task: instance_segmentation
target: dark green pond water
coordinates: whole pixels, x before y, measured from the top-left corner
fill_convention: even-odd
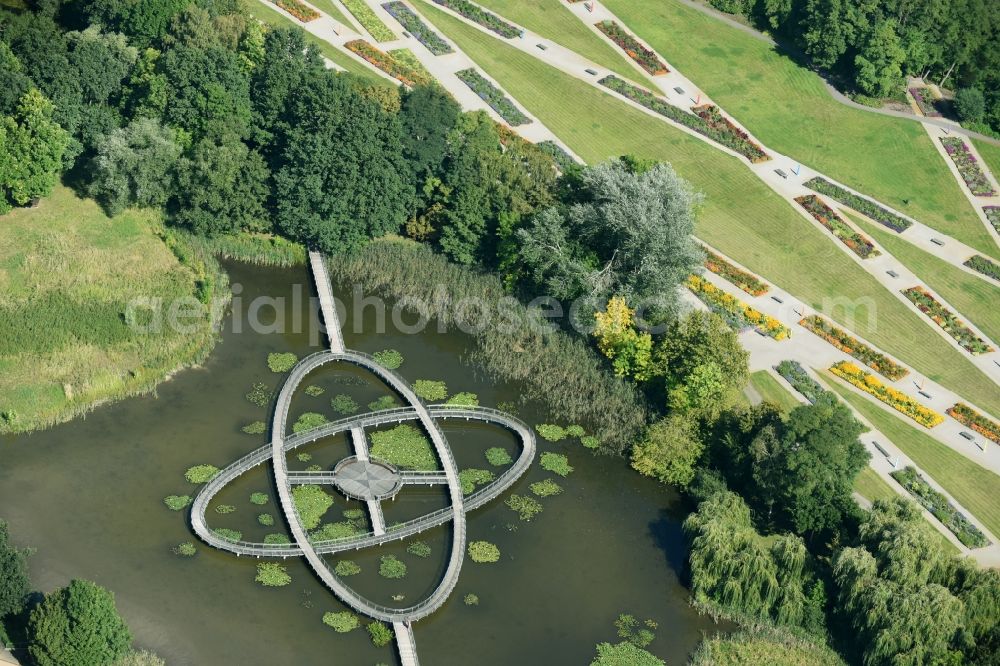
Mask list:
[[[256,562],[203,547],[189,529],[186,513],[172,513],[161,503],[164,495],[196,493],[182,475],[191,464],[208,463],[222,467],[265,442],[265,437],[243,434],[240,426],[271,415],[243,398],[255,381],[277,388],[282,378],[265,366],[268,352],[289,351],[301,356],[320,349],[310,346],[309,276],[304,269],[278,270],[229,265],[232,282],[241,285],[244,303],[257,296],[285,297],[291,303],[294,289],[302,291],[301,305],[286,312],[288,323],[303,322],[300,333],[236,332],[228,319],[222,340],[203,368],[185,371],[150,396],[99,409],[83,419],[29,436],[0,438],[0,516],[8,521],[16,541],[38,549],[30,561],[35,587],[48,592],[75,577],[91,579],[113,590],[139,644],[160,653],[171,664],[396,664],[394,645],[374,649],[363,629],[340,635],[321,623],[323,612],[345,610],[300,560],[288,560],[291,586],[268,590],[254,583]],[[558,496],[543,499],[544,512],[524,523],[498,499],[468,516],[469,539],[497,543],[503,555],[497,564],[465,563],[457,589],[445,607],[414,627],[421,660],[428,665],[588,664],[597,641],[617,641],[612,621],[622,611],[659,623],[651,650],[671,664],[682,664],[701,637],[717,627],[691,610],[679,578],[685,556],[680,501],[669,491],[633,473],[623,460],[593,456],[576,442],[552,444],[540,441],[538,450],[566,453],[575,469]],[[461,360],[469,341],[462,333],[400,334],[388,319],[388,331],[375,335],[375,314],[370,308],[359,335],[349,318],[346,346],[368,352],[395,347],[405,356],[400,372],[409,379],[446,380],[449,392],[472,391],[488,406],[519,400],[517,385],[497,385]],[[375,600],[388,603],[398,594],[411,604],[432,589],[447,557],[448,527],[439,528],[422,537],[433,549],[425,560],[406,553],[405,544],[349,556],[364,570],[350,581]],[[216,501],[237,507],[230,515],[208,514],[211,526],[239,529],[247,539],[284,531],[268,471],[262,469],[237,480]],[[494,445],[517,452],[517,443],[505,431],[456,423],[444,424],[460,467],[490,468],[482,453]],[[329,399],[338,393],[350,394],[362,405],[386,392],[384,387],[344,382],[345,371],[321,369],[309,382],[326,389],[321,397],[298,396],[291,415],[314,410],[333,418]],[[387,522],[403,521],[444,505],[439,490],[407,490],[385,508]],[[332,438],[303,449],[314,457],[307,464],[290,455],[290,467],[301,469],[310,463],[327,466],[348,452],[344,438]],[[380,555],[395,553],[410,568],[405,579],[391,582],[376,575]],[[528,484],[553,476],[536,466],[508,492],[530,495]],[[170,548],[182,541],[196,541],[199,553],[190,560],[173,555]],[[340,512],[358,506],[338,497],[325,520],[341,521]],[[548,419],[527,404],[517,414],[531,425]],[[247,500],[252,491],[268,492],[271,502],[260,508]],[[271,512],[279,519],[274,528],[259,527],[256,514]],[[471,592],[479,597],[479,606],[465,606],[462,598]]]

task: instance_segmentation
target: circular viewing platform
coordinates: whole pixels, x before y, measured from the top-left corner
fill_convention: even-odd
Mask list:
[[[381,500],[390,498],[397,494],[402,486],[402,479],[398,470],[386,463],[379,461],[365,460],[355,457],[343,459],[334,469],[333,483],[342,492],[349,497],[359,500],[366,501]]]

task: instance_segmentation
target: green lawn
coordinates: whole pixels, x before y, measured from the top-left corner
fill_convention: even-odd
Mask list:
[[[479,4],[579,54],[637,84],[649,88],[651,83],[644,74],[630,65],[622,52],[602,39],[574,15],[561,1],[545,0],[530,2],[522,0],[480,0]]]
[[[833,245],[834,241],[809,224],[736,159],[602,92],[462,23],[422,0],[415,2],[423,14],[584,159],[591,163],[626,153],[667,161],[707,196],[698,218],[697,235],[757,273],[799,297],[811,307],[828,313],[832,318],[955,392],[977,397],[984,409],[1000,414],[1000,395],[994,383],[938,335],[929,324],[911,311]]]
[[[920,467],[988,528],[996,536],[1000,531],[1000,477],[953,450],[900,418],[884,410],[851,391],[829,372],[821,371],[824,382],[837,393]]]
[[[855,480],[854,487],[857,492],[870,501],[874,501],[880,499],[890,500],[900,496],[892,488],[875,470],[867,465],[858,475]]]
[[[798,401],[769,371],[763,370],[751,374],[750,381],[753,386],[760,394],[765,401],[771,402],[777,405],[784,411],[789,411],[805,403]]]
[[[1000,257],[1000,251],[991,239],[923,128],[917,122],[879,115],[845,106],[833,99],[818,76],[775,51],[772,46],[675,0],[608,0],[604,3],[637,33],[766,144],[904,212],[929,225],[983,251]]]
[[[199,360],[211,348],[214,338],[207,318],[181,321],[196,326],[190,335],[172,329],[163,315],[172,304],[198,292],[196,280],[215,287],[217,294],[225,290],[225,278],[218,274],[217,265],[179,238],[177,249],[189,258],[183,266],[160,237],[159,213],[129,210],[111,220],[92,200],[79,199],[65,187],[59,187],[35,209],[16,209],[0,218],[0,432],[30,430],[67,420],[100,402],[117,399],[148,390],[177,368]],[[146,306],[133,307],[136,299],[162,299],[159,329]],[[131,311],[137,323],[150,325],[144,331],[128,324]]]
[[[355,31],[355,26],[332,0],[310,0],[311,4],[340,23]]]
[[[856,215],[846,214],[875,240],[904,264],[959,311],[960,316],[967,319],[977,326],[993,341],[1000,341],[1000,308],[996,307],[1000,299],[1000,289],[952,265],[900,238],[879,225],[867,222]],[[901,284],[900,288],[911,286]]]
[[[371,81],[386,85],[394,85],[393,83],[376,74],[368,67],[349,56],[346,52],[335,47],[329,43],[303,30],[306,41],[317,46],[322,55],[348,71]],[[243,0],[244,6],[250,14],[267,24],[276,27],[284,27],[293,26],[301,29],[301,24],[281,14],[275,9],[256,0]]]
[[[989,169],[995,177],[1000,178],[1000,147],[983,141],[976,141],[975,146]],[[1000,200],[996,203],[1000,206]]]

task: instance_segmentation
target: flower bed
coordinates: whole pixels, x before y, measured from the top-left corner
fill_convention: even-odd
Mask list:
[[[448,8],[492,31],[503,37],[510,39],[521,36],[521,30],[503,20],[499,17],[466,0],[432,0],[437,4]]]
[[[884,384],[874,375],[865,371],[848,361],[841,361],[831,367],[829,371],[868,393],[927,428],[932,428],[944,421],[943,416],[919,403],[904,393]]]
[[[302,22],[309,22],[320,17],[319,13],[307,5],[297,0],[271,0],[274,4],[287,12]]]
[[[397,1],[383,3],[382,7],[401,24],[404,29],[412,35],[428,49],[433,55],[438,56],[454,52],[452,46],[426,24],[404,3]]]
[[[770,288],[754,275],[737,267],[702,245],[702,248],[706,254],[704,265],[708,270],[724,278],[742,290],[754,296],[760,296],[766,293]]]
[[[1000,444],[1000,424],[982,415],[970,407],[962,403],[957,403],[946,412],[961,423],[974,430],[996,443]]]
[[[816,334],[837,348],[853,357],[894,382],[908,375],[908,370],[849,334],[816,314],[802,319],[799,324]]]
[[[358,39],[347,42],[344,46],[384,72],[397,79],[406,85],[411,86],[430,83],[433,79],[425,73],[410,66],[387,53],[380,50],[363,40]]]
[[[987,258],[980,255],[975,255],[964,262],[964,265],[989,277],[1000,280],[1000,266]]]
[[[931,294],[921,287],[917,286],[907,289],[902,292],[922,312],[929,317],[952,337],[965,349],[973,354],[984,354],[995,350],[980,338],[959,319],[936,300]]]
[[[993,197],[996,193],[976,159],[963,140],[955,137],[941,137],[940,139],[946,151],[956,166],[960,174],[972,193],[976,196]]]
[[[777,340],[784,340],[791,336],[791,331],[779,321],[749,306],[716,287],[709,282],[695,275],[690,275],[687,284],[688,288],[714,312],[718,314],[735,328],[740,329],[752,327],[764,334]]]
[[[545,140],[534,145],[542,151],[552,157],[560,171],[564,173],[574,166],[579,166],[574,158],[555,142],[549,140]]]
[[[893,471],[889,474],[914,497],[916,501],[930,512],[966,546],[971,549],[983,547],[991,544],[985,535],[951,504],[945,496],[932,488],[927,482],[913,467],[908,466],[900,470]]]
[[[895,214],[876,203],[852,193],[818,176],[805,183],[806,187],[831,198],[847,206],[897,232],[901,232],[912,226],[912,222]]]
[[[811,403],[815,403],[818,398],[827,391],[810,376],[806,372],[799,363],[793,360],[784,360],[775,367],[775,370]]]
[[[528,124],[532,121],[515,106],[513,102],[507,97],[493,84],[472,68],[456,72],[456,76],[498,113],[507,123],[513,126]]]
[[[609,75],[598,81],[602,85],[652,111],[699,133],[742,154],[752,161],[759,156],[759,147],[750,142],[740,140],[738,136],[711,126],[701,117],[672,105],[648,91],[625,81],[614,75]]]
[[[632,59],[651,75],[661,75],[669,73],[669,70],[653,51],[645,47],[632,35],[616,22],[609,20],[604,20],[595,24],[597,28],[617,45]]]
[[[878,256],[880,253],[869,239],[857,232],[848,225],[829,207],[814,195],[796,197],[795,201],[799,204],[836,237],[862,259]]]
[[[929,88],[923,87],[921,88],[910,88],[909,91],[924,116],[929,117],[941,117],[942,114],[937,110]]]
[[[983,209],[988,220],[997,232],[1000,233],[1000,206],[985,206]]]
[[[343,4],[348,10],[374,39],[380,42],[385,42],[395,40],[396,36],[363,0],[342,0]]]
[[[692,107],[692,111],[705,122],[715,132],[721,135],[732,137],[727,141],[720,141],[745,156],[753,163],[760,163],[772,159],[761,148],[761,147],[750,139],[749,135],[723,116],[717,106],[707,104],[699,106]]]

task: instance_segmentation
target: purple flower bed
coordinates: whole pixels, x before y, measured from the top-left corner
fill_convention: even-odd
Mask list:
[[[960,174],[972,193],[977,196],[991,197],[997,195],[975,157],[963,140],[955,137],[941,137],[940,139],[946,151],[957,167]]]

